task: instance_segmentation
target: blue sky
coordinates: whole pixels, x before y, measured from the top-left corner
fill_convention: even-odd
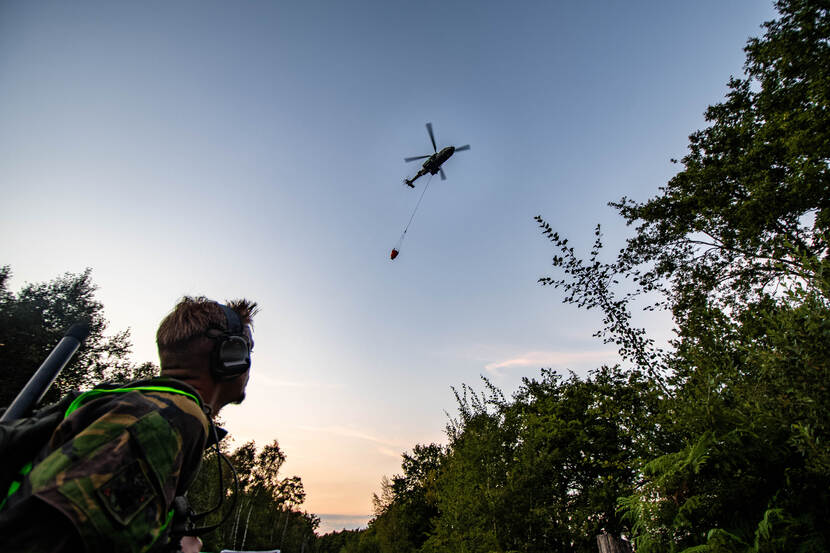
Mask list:
[[[688,134],[704,125],[703,110],[723,97],[729,76],[741,74],[744,41],[774,16],[771,3],[755,0],[694,2],[146,2],[0,2],[0,233],[0,263],[12,265],[14,287],[91,267],[113,331],[131,327],[136,361],[155,360],[154,333],[158,322],[183,294],[202,294],[219,299],[245,296],[260,302],[251,387],[247,403],[224,413],[235,440],[279,441],[288,458],[286,473],[302,476],[308,495],[306,509],[323,516],[323,530],[364,523],[381,478],[400,470],[400,453],[419,442],[442,441],[446,412],[455,409],[451,386],[477,385],[484,374],[509,393],[541,367],[581,371],[615,359],[613,351],[591,337],[600,316],[561,305],[558,293],[535,282],[549,272],[552,251],[532,220],[538,213],[587,252],[595,223],[602,223],[612,252],[629,232],[606,203],[623,195],[645,200],[678,169],[668,161],[685,155]],[[401,184],[420,167],[402,158],[430,152],[425,122],[434,124],[438,146],[472,144],[445,164],[447,181],[432,180],[397,260],[388,260],[426,181],[413,191]],[[668,320],[646,320],[658,337],[670,337]]]

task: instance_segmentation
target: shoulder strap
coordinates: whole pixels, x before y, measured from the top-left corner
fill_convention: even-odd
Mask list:
[[[196,395],[168,386],[136,386],[134,387],[128,387],[109,389],[94,389],[83,393],[74,400],[69,406],[64,414],[64,418],[68,417],[85,402],[98,396],[106,394],[128,393],[133,391],[146,392],[161,392],[179,394],[188,397],[202,407],[202,403]]]

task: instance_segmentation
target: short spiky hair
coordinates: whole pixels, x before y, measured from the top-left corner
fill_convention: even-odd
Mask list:
[[[160,351],[172,347],[180,345],[196,337],[204,335],[210,327],[229,330],[224,312],[216,302],[203,296],[195,297],[185,296],[162,321],[157,332],[157,344]],[[252,326],[252,318],[258,311],[257,303],[244,299],[225,302],[227,306],[238,314],[243,326]]]

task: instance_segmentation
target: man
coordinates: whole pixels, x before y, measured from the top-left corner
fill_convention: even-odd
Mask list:
[[[195,477],[211,426],[210,420],[228,403],[242,403],[248,380],[252,345],[251,324],[258,307],[254,302],[239,300],[222,305],[203,297],[184,297],[159,326],[157,337],[162,376],[121,386],[104,385],[77,397],[67,408],[65,417],[30,465],[23,468],[20,486],[7,496],[0,511],[0,551],[63,552],[142,552],[165,544],[174,497],[184,494]],[[191,546],[198,547],[198,540],[188,540]]]

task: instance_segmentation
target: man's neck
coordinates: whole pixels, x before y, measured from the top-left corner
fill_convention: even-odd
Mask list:
[[[210,410],[211,416],[215,416],[223,406],[220,402],[220,389],[215,380],[203,371],[198,373],[188,370],[174,369],[167,371],[162,371],[161,376],[172,378],[183,382],[196,390],[206,407]]]

